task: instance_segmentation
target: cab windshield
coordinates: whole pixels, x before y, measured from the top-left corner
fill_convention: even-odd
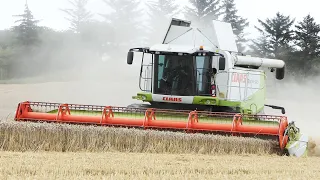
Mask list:
[[[211,78],[209,72],[212,68],[212,62],[211,57],[207,56],[189,56],[167,55],[155,55],[154,62],[154,71],[155,75],[154,80],[154,93],[157,94],[173,95],[184,96],[209,95],[210,91]]]

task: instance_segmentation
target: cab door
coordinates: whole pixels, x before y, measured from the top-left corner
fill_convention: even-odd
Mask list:
[[[212,68],[212,58],[209,56],[197,56],[195,57],[195,61],[196,85],[196,89],[197,95],[209,96],[210,95],[211,79],[210,72]]]

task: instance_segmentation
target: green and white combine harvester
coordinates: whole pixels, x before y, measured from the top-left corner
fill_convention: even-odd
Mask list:
[[[280,80],[284,78],[285,72],[285,64],[283,60],[261,58],[246,56],[238,52],[231,24],[214,20],[206,25],[196,27],[191,26],[191,22],[172,18],[162,43],[146,48],[133,48],[128,51],[127,63],[132,65],[135,52],[142,52],[142,57],[139,84],[141,91],[132,97],[143,102],[139,104],[133,104],[126,107],[104,106],[70,104],[35,102],[21,102],[18,106],[15,119],[19,122],[23,120],[91,124],[110,126],[133,127],[140,128],[207,133],[228,135],[256,137],[266,139],[275,139],[278,143],[281,152],[288,155],[300,157],[307,155],[308,137],[300,133],[299,128],[295,126],[294,122],[288,122],[287,117],[283,115],[264,115],[265,106],[278,109],[285,115],[285,108],[265,104],[266,94],[266,69],[270,69],[275,72],[276,79]]]

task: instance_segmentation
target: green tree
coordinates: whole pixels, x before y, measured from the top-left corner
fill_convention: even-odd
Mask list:
[[[234,33],[236,37],[237,46],[239,51],[241,52],[245,50],[245,48],[243,44],[247,42],[248,41],[245,37],[245,33],[244,32],[245,28],[249,25],[249,22],[247,22],[247,19],[243,18],[242,17],[237,15],[238,11],[236,8],[236,4],[235,4],[234,0],[223,0],[222,5],[223,12],[223,16],[222,20],[225,22],[231,23],[233,30]]]
[[[319,56],[320,54],[320,39],[319,35],[320,29],[320,25],[316,23],[313,17],[309,14],[301,21],[294,27],[296,27],[294,39],[295,39],[295,43],[301,51],[305,57],[313,58]]]
[[[153,0],[151,1],[147,1],[147,5],[149,12],[148,11],[149,19],[149,23],[150,27],[149,32],[150,30],[148,41],[149,44],[157,43],[161,43],[165,32],[166,32],[167,28],[167,23],[170,18],[171,17],[178,13],[179,11],[178,9],[179,5],[177,5],[175,1],[171,0]]]
[[[10,65],[12,62],[13,57],[15,53],[14,46],[12,39],[13,39],[13,34],[11,31],[7,30],[0,30],[0,80],[7,79],[9,76],[10,70],[9,72]]]
[[[188,20],[194,21],[194,24],[200,24],[205,23],[212,20],[216,20],[220,17],[221,13],[220,5],[220,0],[189,0],[189,2],[191,5],[191,7],[186,7],[185,10],[185,15]]]
[[[86,7],[88,3],[89,0],[70,0],[68,1],[73,7],[73,9],[68,8],[66,9],[62,9],[62,11],[66,13],[68,16],[66,19],[70,22],[71,26],[70,29],[79,34],[84,23],[86,23],[92,19],[93,15],[91,12],[86,9]]]
[[[254,49],[261,50],[262,48],[265,52],[263,53],[268,57],[278,58],[283,59],[287,59],[288,57],[288,53],[292,52],[292,47],[290,46],[290,42],[292,42],[293,38],[293,32],[292,28],[291,28],[295,20],[293,18],[292,20],[290,16],[285,16],[281,14],[278,12],[274,18],[268,18],[264,21],[258,19],[258,21],[262,27],[260,28],[256,26],[254,27],[261,33],[261,37],[257,39],[252,41],[253,43],[254,44],[250,46]]]
[[[171,16],[179,12],[178,11],[179,5],[175,3],[177,2],[174,0],[148,0],[147,2],[147,6],[151,11],[152,12],[148,14],[151,16],[156,16],[156,17],[164,15],[165,16]]]
[[[268,41],[265,37],[261,36],[254,40],[253,39],[253,44],[249,45],[251,49],[252,50],[248,50],[246,53],[251,55],[253,56],[262,57],[266,57],[264,58],[270,57],[270,44],[269,46]]]
[[[37,74],[42,69],[34,67],[39,67],[39,63],[41,60],[35,58],[41,47],[40,44],[42,45],[42,41],[39,36],[40,33],[43,27],[38,26],[39,20],[35,19],[26,1],[25,8],[23,14],[17,15],[12,16],[20,18],[14,22],[19,24],[14,26],[11,29],[14,36],[13,41],[13,48],[9,52],[15,52],[10,54],[10,63],[6,65],[9,69],[10,77],[22,77],[31,76]]]
[[[314,66],[318,65],[320,52],[320,39],[319,35],[320,29],[320,25],[316,23],[313,17],[309,14],[306,17],[295,26],[296,27],[294,39],[295,45],[296,45],[298,50],[294,53],[294,58],[295,56],[294,62],[292,62],[292,66],[293,65],[295,70],[297,71],[301,70],[300,74],[305,75],[312,74],[315,70]]]
[[[109,12],[108,14],[100,14],[104,19],[107,24],[111,27],[112,34],[109,40],[111,47],[115,48],[118,46],[127,47],[140,45],[136,44],[141,42],[143,36],[145,31],[142,25],[141,18],[143,15],[142,11],[138,8],[140,1],[138,0],[103,0],[104,3],[111,8],[112,8],[113,12]]]
[[[13,31],[16,32],[18,43],[25,46],[31,46],[36,44],[39,43],[38,31],[39,29],[38,25],[39,20],[34,19],[34,17],[28,6],[27,2],[25,5],[24,13],[19,15],[14,15],[14,17],[20,17],[20,19],[16,20],[15,23],[19,23],[19,25],[13,27]]]
[[[105,52],[109,50],[108,43],[109,45],[113,32],[110,30],[112,30],[111,25],[98,21],[92,21],[87,23],[86,23],[82,26],[81,31],[81,39],[83,43],[82,42],[82,47],[87,50],[91,50],[91,52],[95,55],[91,55],[94,56],[99,57],[100,61]],[[94,59],[93,57],[92,60]]]

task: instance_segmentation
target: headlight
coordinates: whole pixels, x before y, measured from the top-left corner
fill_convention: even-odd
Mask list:
[[[217,100],[215,99],[209,99],[205,100],[202,100],[202,103],[208,105],[216,105],[217,104]]]

